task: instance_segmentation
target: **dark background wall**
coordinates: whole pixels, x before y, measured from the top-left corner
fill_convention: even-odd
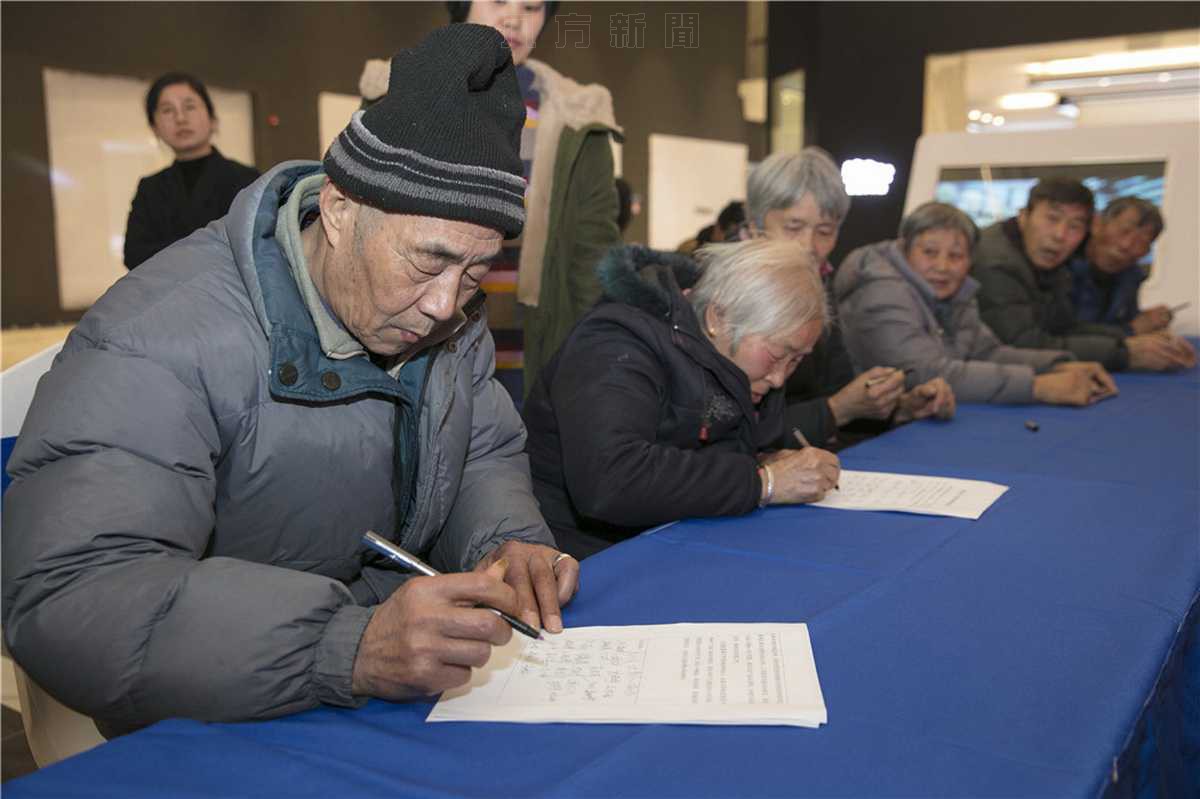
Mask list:
[[[856,197],[833,256],[835,262],[856,246],[895,236],[901,218],[915,144],[922,131],[925,56],[931,54],[1063,40],[1167,31],[1200,26],[1200,4],[1139,2],[1099,3],[1054,2],[846,3],[771,3],[769,10],[769,76],[774,77],[796,69],[806,69],[805,142],[827,148],[838,162],[851,157],[873,158],[896,165],[898,171],[888,196]]]
[[[315,157],[318,138],[317,94],[322,91],[356,93],[364,59],[389,56],[398,48],[413,45],[432,28],[448,21],[443,3],[4,3],[0,8],[0,119],[2,123],[2,301],[0,319],[5,327],[72,320],[80,314],[62,311],[58,302],[42,76],[42,67],[151,79],[169,69],[191,70],[212,84],[253,93],[256,165],[263,170],[284,159]],[[558,13],[590,16],[590,46],[556,48],[556,23],[548,22],[534,55],[579,82],[601,82],[613,91],[617,119],[628,136],[623,155],[625,176],[644,196],[648,169],[648,137],[652,132],[747,142],[757,127],[743,123],[736,88],[744,73],[746,16],[743,3],[563,3]],[[610,46],[610,16],[619,13],[644,13],[644,43],[640,51]],[[665,13],[698,12],[698,48],[667,48]],[[645,213],[626,232],[630,240],[645,240]],[[277,128],[266,123],[272,113],[280,119]]]
[[[387,56],[447,20],[440,3],[5,3],[0,6],[0,122],[2,126],[2,286],[0,320],[6,326],[63,321],[78,317],[58,307],[41,69],[47,67],[150,79],[169,68],[190,69],[216,85],[249,91],[254,97],[256,165],[264,169],[283,159],[314,157],[318,131],[316,96],[321,90],[355,94],[364,58]],[[888,196],[856,198],[834,259],[856,246],[893,235],[901,216],[914,146],[922,125],[925,56],[929,54],[1057,40],[1160,31],[1200,26],[1200,5],[1193,3],[796,3],[770,4],[769,73],[773,77],[800,67],[806,70],[806,141],[829,149],[836,159],[870,157],[896,164],[898,173]],[[746,8],[739,2],[698,3],[564,2],[558,13],[591,17],[589,48],[557,47],[555,23],[549,22],[535,55],[580,82],[600,82],[612,89],[618,120],[625,127],[624,173],[637,190],[646,194],[649,135],[654,132],[749,143],[754,160],[763,156],[763,128],[742,121],[736,83],[745,75]],[[639,51],[612,47],[608,38],[611,14],[644,13],[644,46]],[[699,48],[666,48],[665,13],[699,13]],[[630,240],[645,240],[645,213],[628,230]],[[278,128],[266,124],[271,113],[280,117]]]

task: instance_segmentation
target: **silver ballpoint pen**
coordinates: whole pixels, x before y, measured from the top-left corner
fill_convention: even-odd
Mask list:
[[[401,566],[425,576],[437,576],[442,574],[419,558],[372,531],[367,531],[363,536],[363,543]],[[533,627],[503,611],[484,605],[479,606],[497,614],[514,629],[531,638],[541,640],[541,634]]]

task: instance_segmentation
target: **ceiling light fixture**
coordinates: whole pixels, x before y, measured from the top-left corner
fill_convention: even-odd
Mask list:
[[[1172,87],[1177,86],[1196,88],[1200,86],[1200,68],[1190,67],[1161,71],[1151,71],[1105,75],[1046,78],[1030,78],[1029,83],[1030,88],[1039,91],[1056,91],[1060,94],[1085,89],[1120,87],[1126,88],[1143,87],[1150,89],[1161,88],[1161,84],[1169,82]]]
[[[998,100],[999,107],[1007,111],[1020,110],[1030,110],[1048,108],[1058,104],[1060,99],[1057,93],[1049,91],[1029,91],[1012,93],[1001,96]]]
[[[1160,69],[1166,67],[1200,64],[1200,46],[1177,47],[1105,53],[1082,57],[1060,59],[1026,64],[1025,69],[1027,74],[1038,76],[1060,76],[1118,72],[1136,70]]]
[[[847,194],[851,196],[877,195],[886,195],[897,171],[894,165],[869,159],[856,159],[845,160],[841,166],[841,174]]]

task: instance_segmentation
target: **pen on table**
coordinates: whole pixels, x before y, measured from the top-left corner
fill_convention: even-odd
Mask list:
[[[441,574],[422,560],[372,531],[367,531],[363,536],[363,543],[401,566],[426,576],[437,576]],[[542,638],[539,632],[528,624],[500,610],[484,605],[478,606],[496,613],[514,629],[531,638],[538,640]]]
[[[792,431],[793,435],[802,448],[812,447],[811,445],[800,429],[798,427],[794,427]],[[834,490],[840,490],[840,486],[835,483]]]
[[[865,387],[869,388],[873,386],[891,379],[895,372],[902,371],[906,377],[914,371],[912,368],[901,370],[893,368],[891,373],[887,375],[870,379],[865,383]]]

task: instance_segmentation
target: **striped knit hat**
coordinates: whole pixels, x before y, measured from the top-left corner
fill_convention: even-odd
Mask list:
[[[354,114],[349,125],[335,139],[324,158],[325,173],[344,192],[380,210],[471,222],[502,231],[508,239],[520,235],[525,219],[523,170],[519,146],[526,113],[508,46],[502,36],[489,26],[457,24],[436,30],[415,48],[402,50],[392,58],[388,92],[375,104]]]

